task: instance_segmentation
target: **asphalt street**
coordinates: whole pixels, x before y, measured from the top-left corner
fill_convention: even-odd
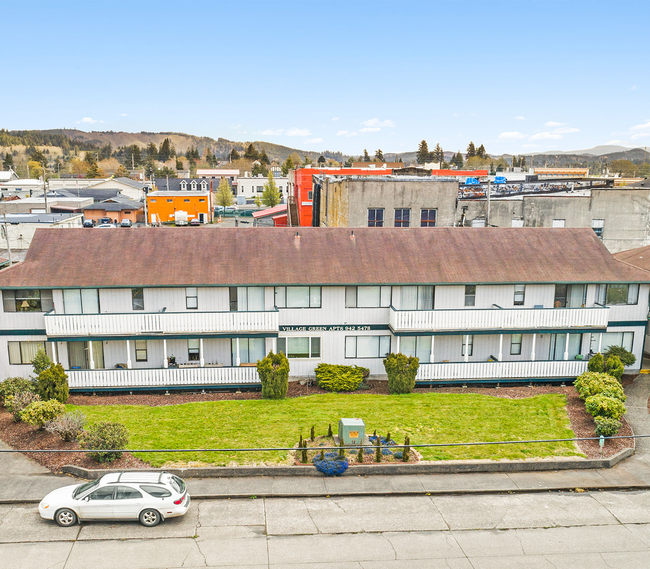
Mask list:
[[[186,517],[166,521],[156,528],[145,528],[136,523],[91,522],[65,529],[39,517],[35,505],[0,505],[0,568],[15,569],[126,569],[200,567],[344,569],[417,568],[483,569],[642,569],[650,565],[650,492],[646,491],[622,492],[508,494],[452,496],[231,499],[194,501]]]

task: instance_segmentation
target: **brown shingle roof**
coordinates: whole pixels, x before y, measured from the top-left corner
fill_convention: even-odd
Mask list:
[[[591,229],[506,228],[356,228],[352,230],[345,228],[208,228],[201,229],[133,228],[129,230],[37,229],[24,263],[0,272],[0,287],[104,287],[274,284],[469,283],[636,282],[650,282],[650,274],[614,259]]]
[[[640,268],[645,270],[650,271],[650,246],[646,246],[617,253],[612,256],[618,260]]]

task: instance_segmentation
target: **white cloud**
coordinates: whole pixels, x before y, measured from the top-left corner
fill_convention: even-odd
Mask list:
[[[554,130],[553,132],[555,133],[564,134],[571,133],[575,133],[580,131],[581,130],[577,128],[567,127],[562,127],[564,128],[559,128]]]
[[[641,138],[645,138],[650,137],[650,132],[642,132],[640,133],[636,133],[631,136],[631,140],[635,140]]]
[[[349,131],[345,130],[341,130],[336,133],[337,136],[342,136],[349,135]]]
[[[636,84],[634,85],[629,89],[632,90],[637,90],[637,88],[638,88]]]
[[[292,128],[288,129],[286,134],[289,136],[310,136],[311,132],[307,129],[302,129],[294,127]]]
[[[80,120],[82,121],[76,121],[86,124],[93,124],[99,122],[103,122],[90,118],[92,117],[85,117]]]
[[[503,132],[499,135],[498,139],[518,139],[525,138],[527,135],[514,131],[512,132]]]
[[[126,117],[129,115],[126,113],[120,113],[119,116],[122,117]]]
[[[339,119],[339,117],[336,117],[332,118],[332,121],[338,121]]]
[[[321,138],[314,138],[312,139],[308,139],[304,142],[306,143],[311,144],[319,143],[323,141],[323,139]]]
[[[538,148],[539,145],[535,144],[523,144],[523,148]]]
[[[557,139],[560,139],[564,137],[560,134],[555,134],[548,132],[541,132],[531,136],[528,140],[532,141],[533,140]]]
[[[360,128],[359,132],[376,132],[381,131],[381,128],[377,127],[366,127],[361,129]]]
[[[394,127],[395,125],[392,120],[387,120],[381,121],[377,118],[373,118],[365,121],[361,123],[363,125],[367,127]]]
[[[645,120],[647,121],[642,124],[637,125],[629,128],[631,129],[629,130],[646,130],[650,129],[650,120]]]
[[[265,135],[276,136],[281,135],[284,131],[284,129],[275,129],[277,130],[270,129],[266,129],[260,134]]]
[[[545,126],[552,127],[557,127],[564,126],[565,123],[561,123],[553,121],[550,121],[546,123],[545,122]]]
[[[525,117],[524,117],[520,115],[513,118],[516,120],[525,120]]]

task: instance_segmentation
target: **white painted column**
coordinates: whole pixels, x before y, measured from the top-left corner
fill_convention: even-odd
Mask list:
[[[396,336],[396,353],[400,353],[400,336]]]
[[[203,342],[203,338],[200,338],[199,349],[200,347],[200,367],[205,367],[204,350]]]
[[[469,342],[469,335],[465,335],[465,346],[464,353],[465,353],[464,357],[464,361],[467,362],[468,362],[469,358],[468,348]]]
[[[271,337],[272,346],[271,350],[275,353],[277,354],[277,345],[278,339],[277,337],[273,337],[272,339]],[[310,348],[311,350],[311,345]]]
[[[132,369],[132,362],[130,352],[130,340],[126,340],[127,364],[127,369]]]
[[[237,336],[236,341],[236,360],[235,364],[236,366],[240,366],[241,365],[240,352],[239,338]]]
[[[531,361],[535,361],[535,351],[536,337],[536,333],[533,334],[532,342],[531,357]]]
[[[602,338],[603,334],[601,332],[599,335],[598,349],[598,353],[601,353],[602,345]]]
[[[500,334],[499,348],[498,357],[499,362],[501,362],[503,359],[503,334]]]
[[[435,336],[432,336],[431,339],[431,344],[430,363],[434,363],[434,354],[435,340]]]
[[[564,355],[564,359],[565,361],[569,359],[569,353],[568,355],[569,345],[569,335],[567,332],[566,337]]]
[[[52,361],[55,365],[58,363],[57,360],[57,344],[56,342],[52,342]]]
[[[93,352],[92,341],[88,341],[88,346],[89,362],[89,366],[91,370],[95,369],[94,359]]]
[[[163,339],[163,366],[164,368],[168,368],[167,348],[167,344],[166,339]]]

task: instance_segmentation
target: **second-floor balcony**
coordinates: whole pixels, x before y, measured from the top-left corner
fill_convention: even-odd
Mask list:
[[[460,333],[473,330],[510,331],[523,331],[538,330],[542,331],[565,330],[605,330],[608,324],[608,308],[599,306],[587,308],[514,308],[504,309],[496,306],[492,308],[484,309],[467,308],[463,309],[408,310],[397,310],[391,307],[389,324],[394,332],[425,331],[447,333],[456,331]]]
[[[113,314],[108,313],[92,314],[61,314],[49,313],[45,314],[46,332],[48,337],[121,336],[177,334],[213,334],[278,332],[278,311],[245,312],[162,312],[148,313],[140,312]]]

